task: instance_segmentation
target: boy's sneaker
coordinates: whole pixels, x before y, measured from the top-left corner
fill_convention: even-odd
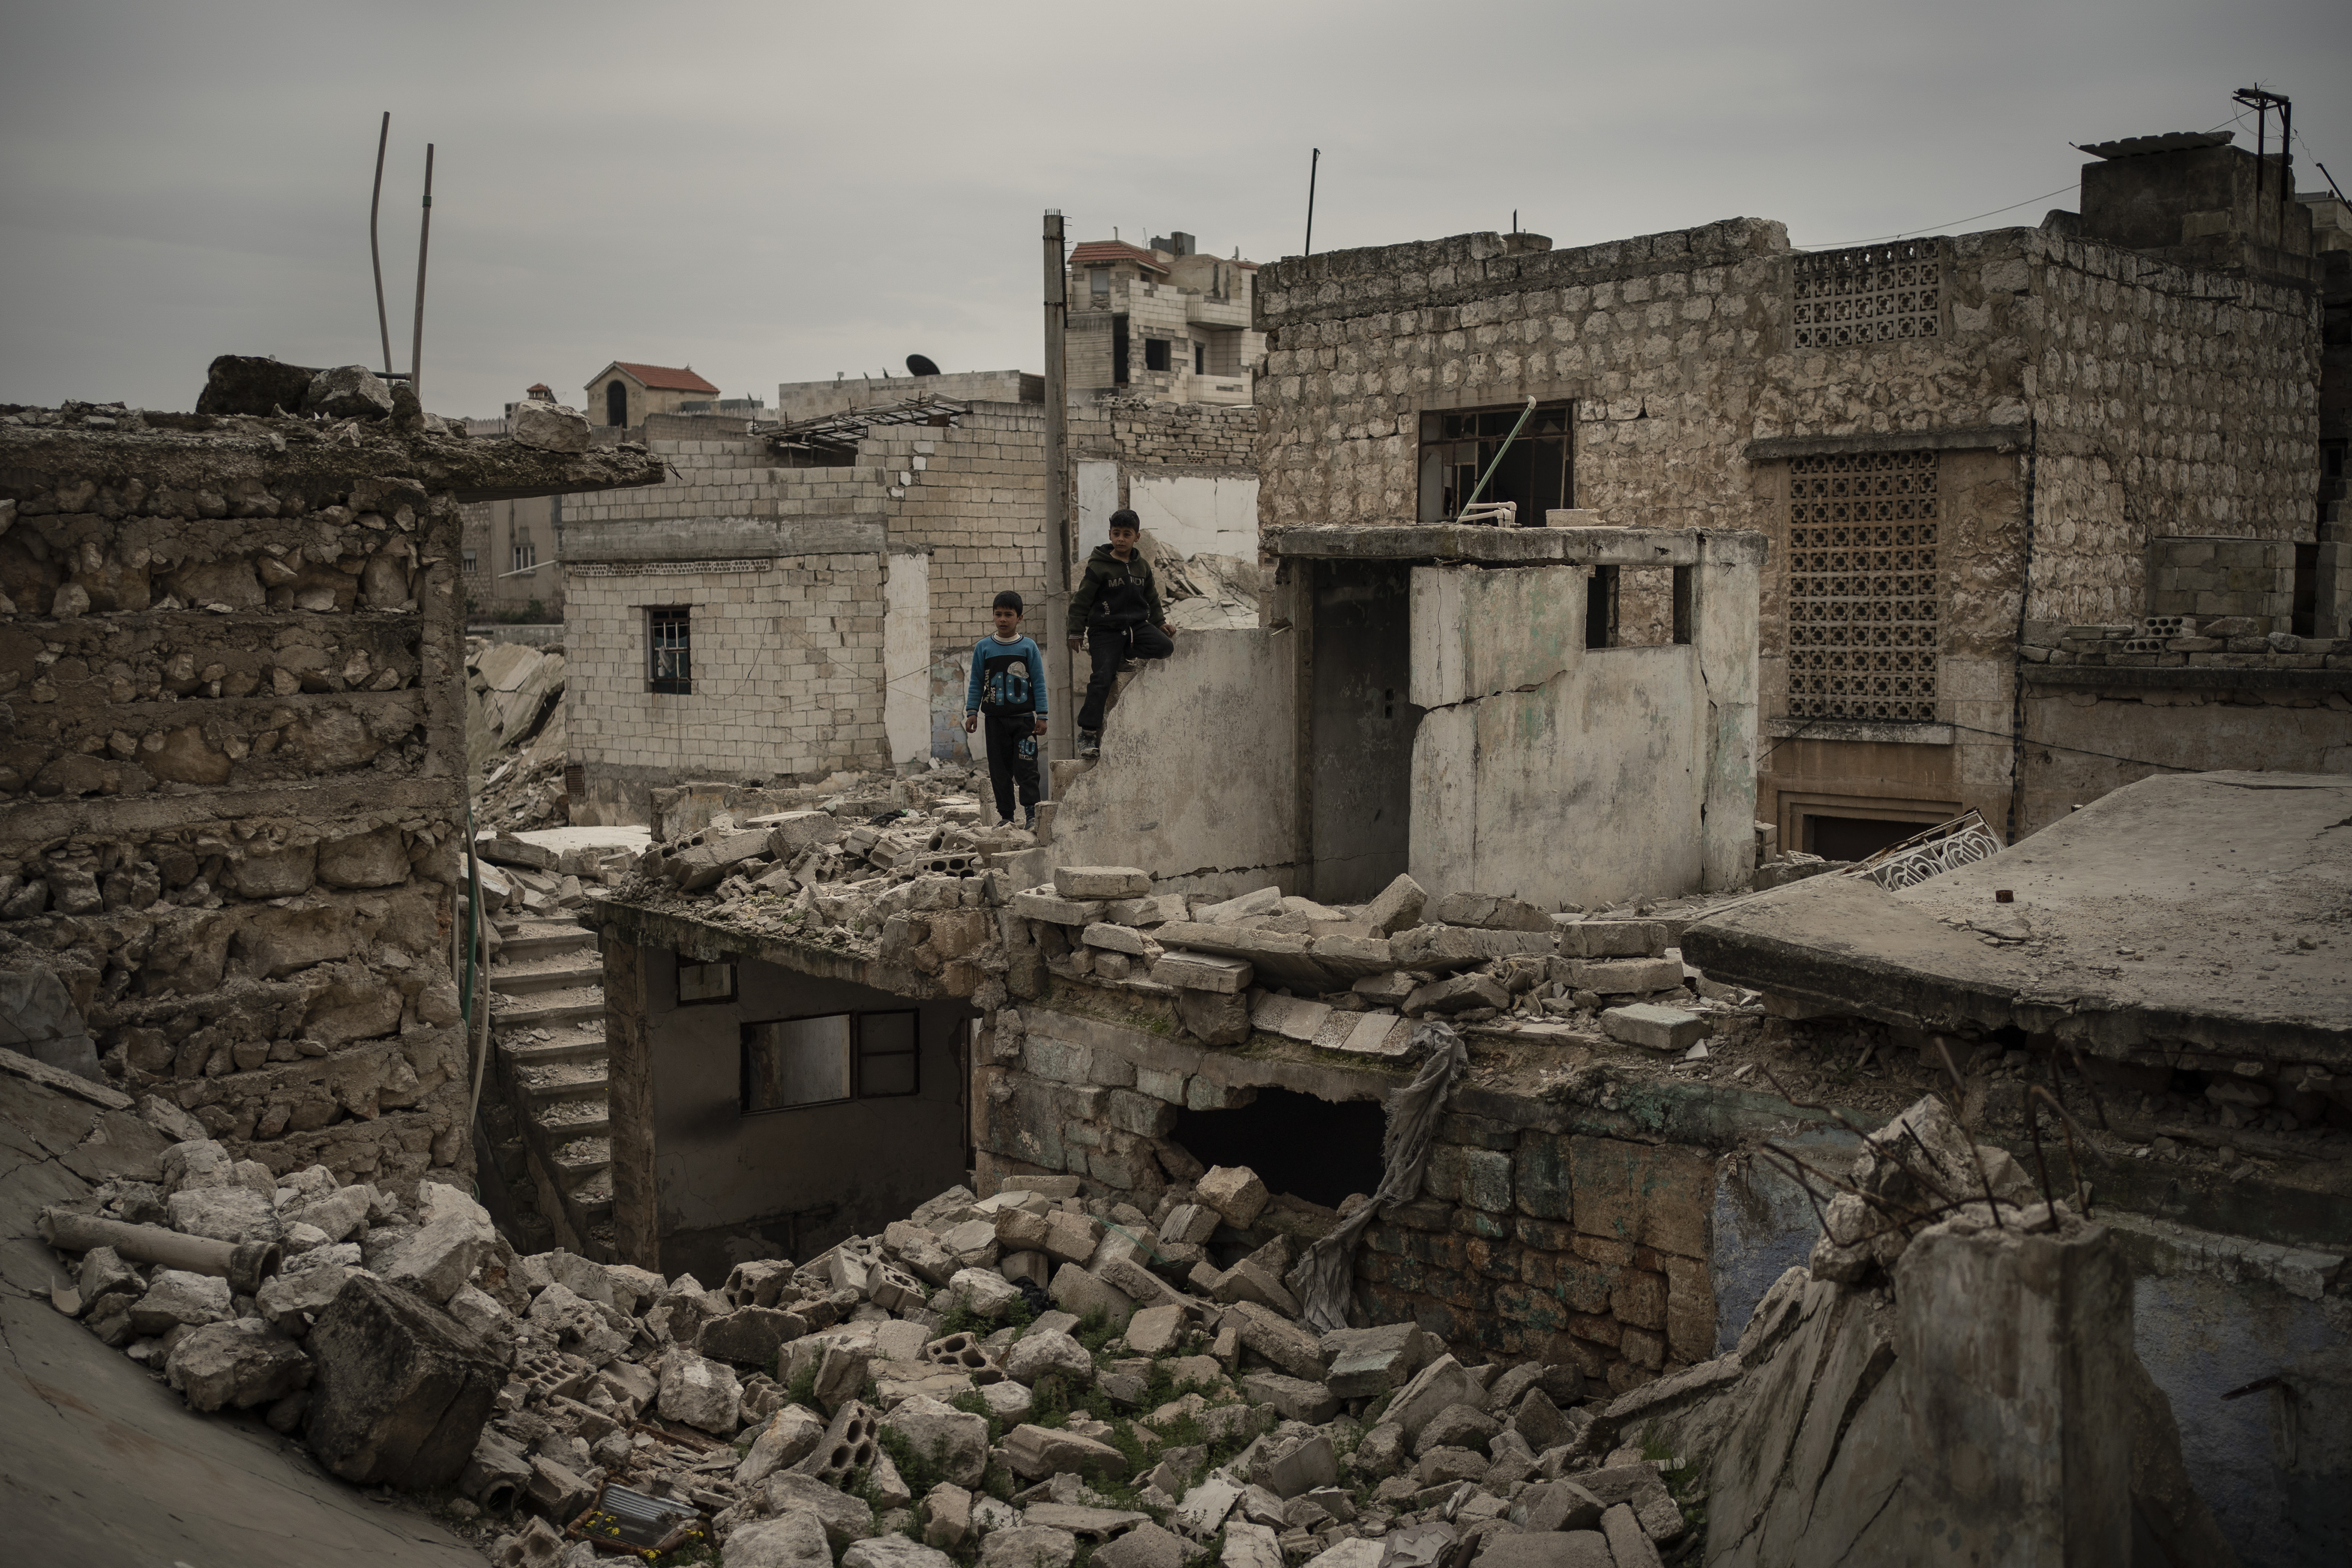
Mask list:
[[[1098,758],[1100,751],[1100,735],[1098,731],[1081,730],[1079,734],[1078,757],[1083,759]]]

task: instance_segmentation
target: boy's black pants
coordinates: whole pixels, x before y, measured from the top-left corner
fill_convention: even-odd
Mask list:
[[[1040,795],[1039,737],[1034,733],[1036,716],[1033,712],[982,713],[990,779],[999,819],[1013,825],[1026,825],[1034,817]],[[1021,814],[1015,814],[1016,786]]]
[[[1077,718],[1079,729],[1098,733],[1103,727],[1105,705],[1116,681],[1121,663],[1129,659],[1146,660],[1168,658],[1174,652],[1172,640],[1154,625],[1141,624],[1127,628],[1093,628],[1087,633],[1092,668],[1085,699]]]

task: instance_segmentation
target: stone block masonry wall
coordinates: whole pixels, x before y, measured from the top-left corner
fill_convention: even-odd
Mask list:
[[[312,1165],[405,1191],[428,1172],[468,1179],[467,1057],[451,963],[464,803],[459,498],[560,490],[644,474],[643,456],[615,452],[558,459],[499,443],[397,436],[389,421],[327,429],[308,422],[103,413],[12,411],[0,424],[0,969],[57,976],[109,1082],[177,1103],[235,1151],[282,1173]]]
[[[1044,415],[1037,404],[979,403],[951,427],[877,427],[861,445],[860,461],[877,465],[888,479],[887,523],[893,541],[929,548],[931,559],[931,636],[936,653],[968,652],[977,638],[990,630],[990,607],[996,593],[1009,587],[1033,601],[1045,589]],[[1033,616],[1028,629],[1039,632],[1043,622]],[[961,691],[954,695],[960,715]]]
[[[2150,540],[2146,615],[2156,617],[2193,617],[2202,620],[2241,616],[2254,619],[2256,632],[2291,631],[2295,550],[2291,539],[2168,536]]]

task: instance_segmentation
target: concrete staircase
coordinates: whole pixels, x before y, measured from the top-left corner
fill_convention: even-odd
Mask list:
[[[502,944],[490,969],[491,1026],[499,1071],[513,1109],[540,1212],[551,1225],[554,1244],[599,1260],[613,1261],[612,1187],[602,965],[593,932],[570,919],[525,917],[497,922]]]

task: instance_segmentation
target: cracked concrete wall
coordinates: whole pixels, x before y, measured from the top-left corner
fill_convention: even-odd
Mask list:
[[[1294,892],[1303,871],[1299,800],[1295,641],[1280,631],[1252,629],[1184,632],[1169,660],[1146,664],[1118,699],[1115,721],[1105,727],[1100,761],[1058,789],[1053,843],[1056,863],[1135,865],[1152,871],[1156,891],[1232,894],[1273,883]]]
[[[461,499],[567,489],[641,469],[642,456],[614,452],[558,458],[515,446],[395,434],[392,422],[346,424],[72,410],[13,412],[0,421],[0,969],[42,969],[62,979],[114,1086],[174,1100],[236,1152],[281,1173],[315,1164],[405,1193],[425,1174],[467,1172],[467,1056],[450,959],[465,801],[458,538]]]

